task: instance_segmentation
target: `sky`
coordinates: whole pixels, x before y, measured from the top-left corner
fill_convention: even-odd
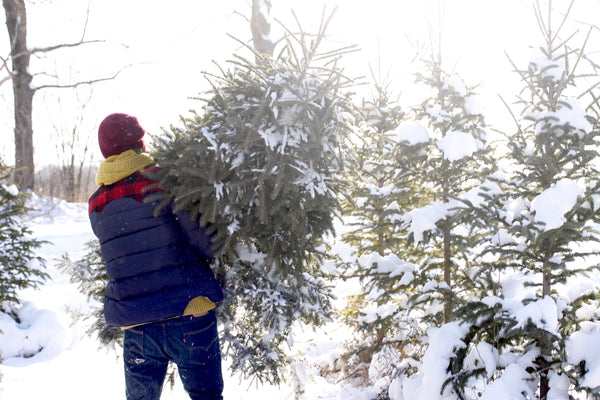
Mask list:
[[[178,123],[179,116],[201,107],[201,103],[190,99],[208,87],[202,71],[217,72],[216,64],[226,66],[234,53],[247,54],[230,35],[244,41],[251,39],[248,19],[251,13],[251,0],[208,1],[180,0],[168,2],[153,0],[33,0],[28,3],[29,48],[76,41],[81,37],[86,19],[86,9],[89,4],[89,16],[85,38],[104,42],[53,53],[42,59],[33,58],[31,68],[34,75],[46,69],[55,72],[66,82],[110,75],[128,65],[113,81],[93,85],[89,104],[82,110],[68,90],[43,90],[36,94],[34,106],[34,143],[38,144],[35,155],[36,163],[52,163],[58,157],[54,148],[54,126],[63,126],[68,132],[81,114],[82,120],[78,126],[81,138],[90,138],[96,163],[102,159],[95,143],[97,125],[111,112],[123,112],[136,115],[148,133],[159,135],[164,127]],[[409,107],[416,92],[412,81],[420,66],[414,63],[415,47],[429,42],[430,32],[441,30],[443,51],[448,69],[461,74],[470,86],[483,83],[479,89],[485,107],[491,111],[493,124],[508,119],[498,97],[499,93],[511,101],[519,79],[513,72],[506,53],[520,66],[526,65],[530,52],[529,46],[539,39],[531,0],[425,0],[417,2],[408,0],[272,0],[272,37],[280,37],[282,32],[279,22],[292,30],[296,27],[291,9],[296,13],[304,31],[316,32],[323,10],[327,14],[336,10],[328,32],[331,46],[357,44],[359,51],[345,57],[345,70],[351,77],[365,77],[356,82],[370,83],[370,67],[382,78],[389,74],[392,88]],[[4,84],[0,89],[0,126],[6,133],[0,143],[0,152],[5,159],[12,159],[13,152],[10,84]],[[598,0],[576,0],[572,15],[584,19],[600,6]],[[0,54],[8,54],[8,39],[5,30],[0,30]],[[558,9],[565,9],[568,0],[555,0],[552,4]],[[49,79],[37,74],[33,85],[41,85]],[[81,98],[90,97],[89,87],[78,91]],[[370,86],[361,84],[356,90],[366,94]]]

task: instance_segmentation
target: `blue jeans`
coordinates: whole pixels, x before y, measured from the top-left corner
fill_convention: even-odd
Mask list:
[[[126,394],[128,400],[159,400],[169,361],[176,363],[184,387],[192,400],[222,400],[223,383],[221,367],[221,357],[214,309],[204,316],[194,318],[189,316],[147,324],[125,330],[124,353]]]

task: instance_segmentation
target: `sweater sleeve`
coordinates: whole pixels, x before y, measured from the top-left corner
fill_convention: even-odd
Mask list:
[[[184,233],[188,242],[197,253],[199,255],[206,260],[209,261],[213,260],[215,256],[215,251],[213,248],[212,235],[208,234],[205,228],[200,226],[197,221],[192,220],[189,212],[183,210],[176,213],[176,220]]]

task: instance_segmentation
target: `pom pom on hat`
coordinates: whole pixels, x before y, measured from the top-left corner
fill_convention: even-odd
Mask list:
[[[143,138],[145,131],[139,124],[137,118],[123,113],[115,113],[106,117],[101,123],[98,130],[98,138],[100,150],[105,158],[118,154],[131,149],[141,149],[145,151],[145,145]]]

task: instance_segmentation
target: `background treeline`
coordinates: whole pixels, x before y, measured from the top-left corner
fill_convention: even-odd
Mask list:
[[[35,177],[37,186],[35,191],[38,196],[42,197],[44,196],[56,198],[71,202],[86,202],[97,187],[95,180],[97,166],[83,165],[78,168],[74,166],[63,166],[51,165],[37,171]]]

